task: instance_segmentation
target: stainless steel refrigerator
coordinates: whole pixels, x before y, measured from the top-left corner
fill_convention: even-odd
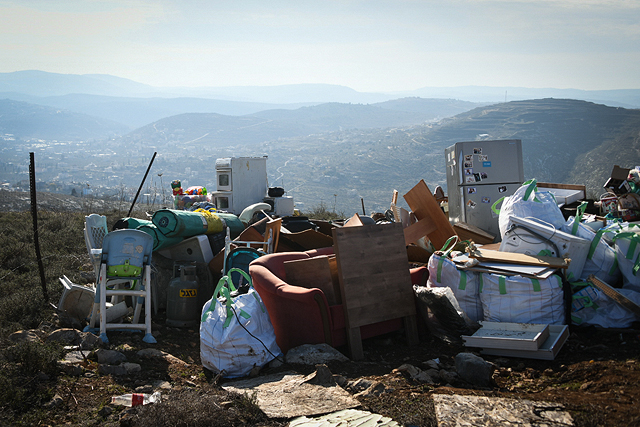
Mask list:
[[[449,216],[451,223],[463,222],[477,227],[496,236],[496,241],[500,241],[500,233],[498,223],[498,215],[493,212],[491,208],[494,203],[503,196],[511,196],[521,185],[524,180],[522,147],[521,140],[491,140],[489,141],[479,141],[459,142],[445,149]]]

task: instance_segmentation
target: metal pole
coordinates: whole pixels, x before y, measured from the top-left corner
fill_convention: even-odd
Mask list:
[[[36,188],[34,152],[30,152],[30,184],[31,206],[32,219],[34,235],[34,241],[35,249],[39,270],[44,299],[48,302],[48,295],[45,274],[40,250],[39,241],[37,218]]]
[[[364,200],[361,196],[361,201],[363,213],[363,215],[366,215],[364,201]]]
[[[146,171],[142,181],[135,196],[131,206],[127,215],[127,217],[130,217],[133,210],[135,204],[149,172],[152,165],[157,154],[157,152],[154,152],[154,154],[152,158]]]

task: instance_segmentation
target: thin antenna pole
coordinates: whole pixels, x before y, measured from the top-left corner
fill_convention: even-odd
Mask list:
[[[130,217],[131,213],[133,210],[134,206],[146,179],[149,172],[156,156],[158,152],[154,152],[154,154],[151,160],[143,178],[142,182],[141,182],[133,201],[131,206],[127,215],[127,217]]]

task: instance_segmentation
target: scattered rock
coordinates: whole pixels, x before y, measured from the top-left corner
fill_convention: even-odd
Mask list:
[[[174,363],[183,365],[185,366],[190,364],[166,352],[156,349],[151,348],[147,348],[139,351],[136,353],[139,357],[144,358],[160,358],[165,360],[169,363]]]
[[[341,375],[335,374],[333,375],[333,379],[337,385],[344,388],[347,386],[348,382],[347,378]]]
[[[289,350],[286,355],[286,363],[311,365],[324,364],[333,361],[348,361],[349,359],[337,350],[325,343],[321,344],[313,345],[306,344]]]
[[[10,341],[15,343],[26,342],[34,342],[38,343],[42,341],[38,334],[35,330],[22,330],[13,333],[8,337]]]
[[[281,357],[277,357],[270,362],[269,365],[270,368],[277,368],[281,367],[284,363],[283,359]]]
[[[455,356],[456,369],[460,378],[474,385],[481,387],[490,387],[493,383],[492,375],[495,368],[494,365],[471,353],[460,353]]]
[[[80,331],[76,329],[68,328],[62,328],[54,331],[49,334],[45,341],[48,342],[58,342],[64,345],[76,345],[80,344],[81,340],[80,335]]]
[[[359,392],[367,389],[373,385],[373,382],[369,380],[362,378],[359,379],[355,381],[349,381],[347,385],[348,389],[354,392]]]
[[[80,348],[83,350],[92,350],[98,348],[102,344],[102,340],[97,336],[89,332],[80,332]]]
[[[336,384],[334,380],[332,372],[329,369],[325,364],[316,365],[316,371],[306,377],[304,381],[311,384],[327,386],[332,386]]]
[[[458,378],[458,374],[456,372],[443,369],[439,371],[439,376],[442,381],[448,384],[452,384],[456,382]]]
[[[88,357],[89,357],[90,353],[89,351],[75,350],[77,351],[72,351],[66,354],[65,357],[62,362],[71,364],[76,363],[80,363],[85,362]]]
[[[99,349],[95,352],[98,359],[98,363],[103,364],[116,365],[127,361],[126,356],[122,353],[118,351],[114,350],[103,349]]]
[[[153,391],[153,386],[149,384],[144,384],[146,385],[139,386],[135,388],[135,393],[152,393]]]
[[[105,375],[113,375],[118,376],[127,375],[141,371],[141,366],[138,364],[126,362],[119,365],[111,365],[103,364],[99,365],[98,370],[100,374]]]
[[[106,418],[110,416],[113,412],[113,408],[110,406],[104,406],[97,414],[103,418]]]
[[[167,382],[169,381],[159,380],[157,380],[152,383],[153,388],[158,389],[166,390],[170,390],[172,387],[171,383]]]
[[[410,364],[404,364],[394,370],[394,372],[399,371],[407,374],[412,379],[424,383],[433,384],[433,379],[425,372],[414,366]]]
[[[57,408],[62,406],[64,402],[62,397],[58,394],[55,394],[51,401],[47,402],[44,406],[47,408]]]
[[[375,381],[367,389],[361,392],[356,394],[355,397],[378,397],[383,393],[385,392],[386,388],[382,383]]]
[[[439,359],[432,359],[423,363],[426,367],[430,369],[439,370],[440,368],[440,363]]]

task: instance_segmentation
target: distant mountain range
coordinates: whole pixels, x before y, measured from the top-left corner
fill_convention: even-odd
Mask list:
[[[83,75],[61,74],[33,70],[0,74],[0,99],[9,99],[54,107],[107,119],[124,124],[132,130],[165,117],[186,113],[214,113],[228,115],[245,115],[272,109],[296,109],[302,107],[334,102],[341,103],[376,104],[401,98],[446,99],[486,104],[518,100],[550,98],[574,99],[627,108],[640,108],[640,89],[589,91],[572,89],[468,86],[435,88],[427,87],[409,91],[386,93],[369,93],[359,92],[344,86],[324,84],[303,84],[274,86],[222,87],[155,87],[123,78],[107,75]]]

